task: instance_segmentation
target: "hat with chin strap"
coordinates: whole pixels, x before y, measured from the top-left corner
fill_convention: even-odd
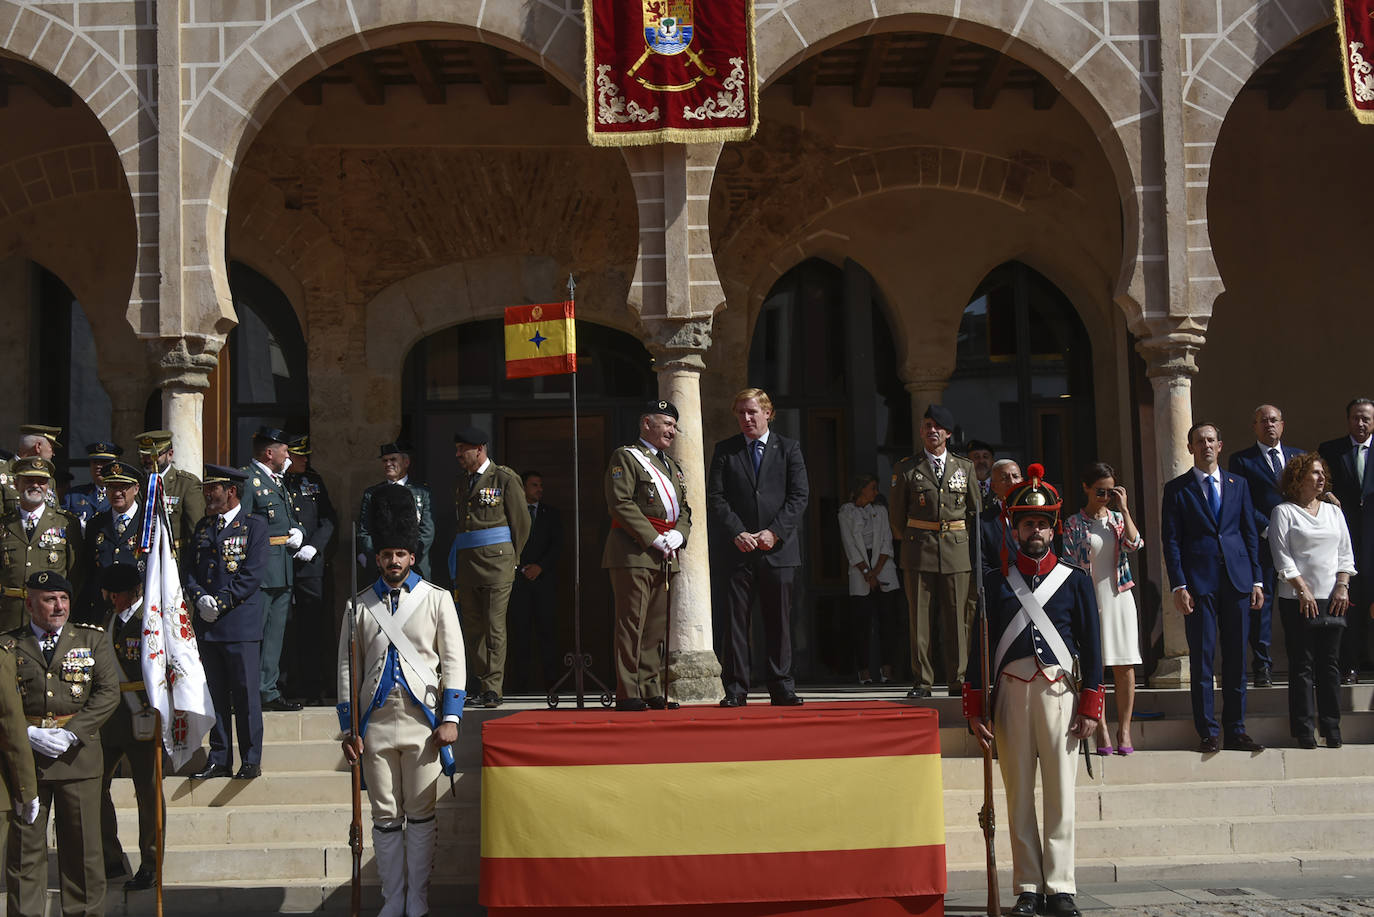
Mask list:
[[[1026,482],[1012,491],[1005,502],[1005,512],[1013,526],[1018,518],[1035,514],[1044,515],[1057,527],[1060,521],[1060,512],[1062,508],[1062,499],[1057,489],[1044,480],[1044,466],[1038,463],[1031,463],[1027,469],[1028,477]]]

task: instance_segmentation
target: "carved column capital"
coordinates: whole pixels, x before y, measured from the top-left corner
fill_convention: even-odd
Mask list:
[[[681,320],[658,318],[642,318],[641,323],[645,345],[654,357],[656,371],[661,372],[671,369],[692,369],[700,372],[704,367],[704,355],[711,345],[712,318]]]
[[[192,341],[185,337],[155,339],[149,343],[159,385],[163,390],[200,391],[208,389],[208,378],[218,364],[217,354],[225,340],[221,337],[200,339]]]
[[[1198,374],[1196,355],[1205,343],[1204,335],[1192,332],[1174,331],[1141,340],[1135,345],[1147,364],[1147,378],[1190,378]]]

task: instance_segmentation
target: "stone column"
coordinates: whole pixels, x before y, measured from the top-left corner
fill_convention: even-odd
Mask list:
[[[669,671],[669,695],[680,703],[711,703],[722,699],[721,667],[713,649],[711,590],[705,497],[706,466],[701,409],[700,384],[704,353],[710,346],[710,319],[689,321],[644,320],[650,335],[649,348],[654,355],[660,396],[672,402],[679,409],[678,435],[670,451],[684,470],[692,526],[688,544],[679,556],[680,571],[672,582],[670,594]]]
[[[919,448],[921,426],[925,411],[932,404],[939,404],[948,385],[948,375],[938,378],[918,378],[913,381],[905,382],[905,387],[911,396],[912,426],[914,443]]]
[[[208,378],[217,362],[215,353],[191,353],[184,338],[160,345],[166,347],[157,363],[158,374],[163,395],[163,426],[173,433],[174,462],[177,466],[200,476],[203,471],[203,412],[204,392],[208,387]]]
[[[1160,492],[1164,484],[1183,473],[1192,463],[1187,447],[1187,431],[1192,424],[1191,379],[1197,372],[1195,357],[1204,340],[1203,335],[1187,332],[1172,332],[1143,340],[1136,346],[1147,361],[1147,374],[1153,389],[1156,474]],[[1152,687],[1187,687],[1189,683],[1189,653],[1183,617],[1174,607],[1161,547],[1158,522],[1147,532],[1160,586],[1165,657],[1160,660],[1150,681]],[[1153,508],[1154,518],[1158,520],[1158,498]]]

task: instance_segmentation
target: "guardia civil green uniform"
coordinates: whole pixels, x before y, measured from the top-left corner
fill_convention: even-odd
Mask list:
[[[457,531],[448,564],[457,591],[468,660],[468,671],[476,686],[468,701],[471,706],[493,705],[501,699],[507,647],[506,614],[519,556],[528,537],[531,523],[519,474],[507,467],[488,460],[477,472],[461,476],[455,491]],[[466,429],[455,435],[455,443],[485,445],[488,437],[482,430]]]
[[[32,574],[45,571],[58,573],[79,586],[82,579],[83,534],[80,519],[68,511],[45,504],[31,534],[26,530],[22,509],[18,505],[0,516],[0,633],[14,629],[28,620],[24,602],[26,581]],[[46,460],[32,456],[14,461],[14,467],[25,476],[46,476],[51,480],[53,466]]]
[[[6,858],[7,914],[43,915],[47,883],[47,825],[49,809],[55,811],[63,915],[102,915],[106,882],[100,837],[100,781],[103,762],[100,728],[119,701],[119,670],[107,636],[100,627],[67,621],[60,629],[49,659],[29,622],[0,637],[0,646],[15,656],[18,687],[28,724],[37,728],[65,730],[77,739],[56,758],[34,749],[39,803],[38,817],[33,826],[11,821]],[[54,573],[39,573],[25,584],[31,592],[45,587],[70,593],[70,584]]]
[[[263,705],[284,703],[279,686],[279,664],[291,600],[291,587],[294,581],[293,550],[287,547],[291,529],[298,529],[291,498],[284,481],[284,475],[278,475],[255,460],[241,470],[249,477],[241,495],[242,512],[258,517],[267,523],[268,547],[261,583],[265,601],[263,623],[260,693]],[[280,430],[261,427],[254,437],[255,443],[262,439],[275,443],[286,443],[286,435]]]

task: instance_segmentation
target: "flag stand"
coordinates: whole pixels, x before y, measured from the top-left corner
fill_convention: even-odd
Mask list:
[[[571,374],[572,399],[574,512],[573,517],[574,581],[573,632],[573,650],[564,656],[564,664],[569,668],[548,691],[546,701],[549,708],[555,708],[560,704],[559,688],[572,677],[577,709],[585,709],[585,680],[590,679],[601,691],[599,700],[603,707],[609,707],[613,701],[610,691],[591,671],[591,655],[583,652],[581,637],[581,553],[580,442],[578,426],[578,374],[575,368]],[[575,281],[570,273],[568,280],[569,303],[575,303]]]

